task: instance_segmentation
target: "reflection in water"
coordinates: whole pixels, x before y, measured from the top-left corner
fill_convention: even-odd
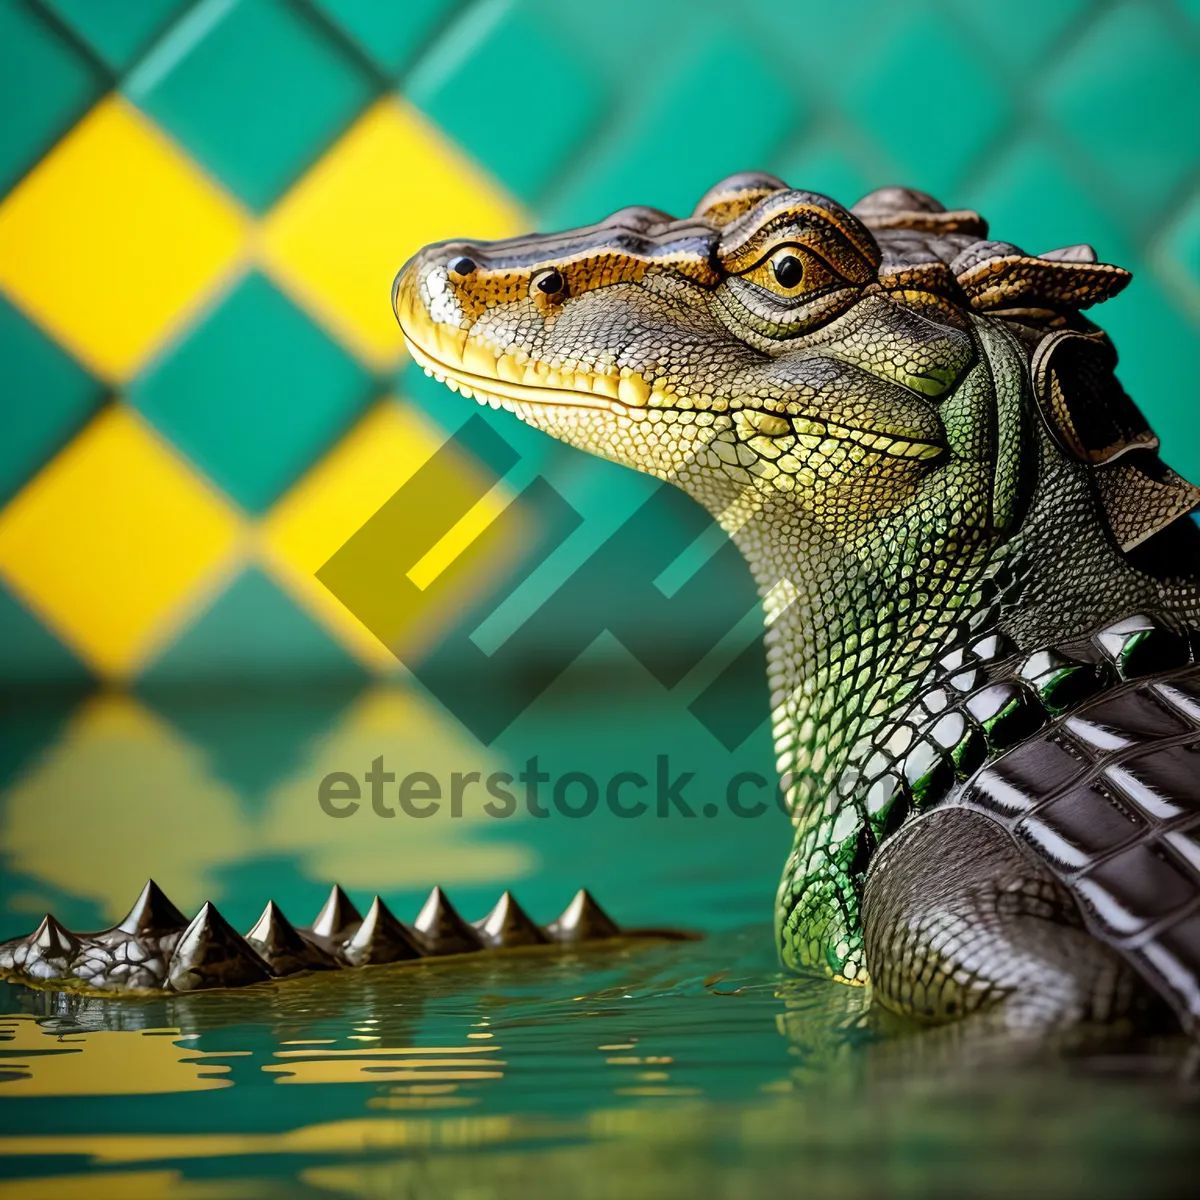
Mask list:
[[[66,1179],[64,1165],[89,1163],[118,1180],[141,1179],[147,1194],[186,1195],[200,1178],[236,1181],[250,1195],[287,1195],[289,1186],[331,1196],[456,1195],[503,1198],[531,1194],[587,1196],[752,1195],[776,1193],[787,1180],[816,1195],[927,1194],[945,1189],[966,1169],[976,1195],[1010,1195],[1036,1169],[1047,1193],[1168,1196],[1191,1167],[1197,1122],[1166,1074],[1178,1067],[1178,1046],[1108,1047],[1105,1059],[1002,1062],[947,1072],[943,1047],[925,1068],[922,1036],[910,1030],[885,1037],[867,1011],[865,992],[814,979],[780,977],[764,947],[766,930],[754,928],[704,941],[591,949],[559,955],[517,955],[313,976],[237,992],[125,1001],[6,989],[25,1011],[6,1021],[7,1057],[20,1063],[20,1075],[0,1084],[0,1104],[15,1117],[0,1140],[0,1169],[34,1162]],[[16,1095],[77,1098],[74,1129],[45,1127],[54,1110],[8,1107]],[[178,1093],[155,1097],[156,1109],[120,1109],[121,1096],[92,1100],[106,1082],[141,1080],[144,1091]],[[219,1102],[200,1105],[189,1089],[226,1083]]]
[[[182,1035],[178,1029],[148,1029],[132,1032],[109,1030],[64,1033],[37,1023],[32,1017],[23,1014],[0,1018],[0,1092],[5,1098],[25,1096],[96,1096],[120,1094],[145,1094],[199,1091],[228,1086],[229,1081],[223,1077],[230,1067],[211,1060],[250,1053],[244,1050],[198,1052],[180,1041],[197,1035]]]
[[[108,1171],[101,1175],[94,1173],[50,1176],[25,1180],[0,1180],[0,1200],[46,1200],[47,1196],[59,1200],[209,1200],[214,1194],[211,1182],[206,1180],[187,1180],[178,1170],[147,1170],[143,1171]],[[286,1191],[260,1179],[242,1180],[223,1178],[220,1183],[220,1196],[232,1200],[261,1200],[265,1197],[289,1195]]]
[[[434,773],[512,768],[536,753],[545,772],[587,771],[599,780],[625,769],[653,776],[656,755],[670,755],[672,770],[696,774],[687,798],[698,812],[740,770],[772,771],[766,735],[729,754],[644,674],[581,690],[553,689],[492,750],[466,745],[451,718],[396,686],[337,696],[99,697],[62,716],[52,749],[13,771],[0,795],[4,934],[26,930],[45,907],[76,928],[95,928],[123,913],[149,873],[189,912],[207,897],[247,929],[271,895],[298,921],[315,912],[334,876],[411,914],[431,882],[455,882],[454,902],[473,915],[518,877],[522,901],[536,914],[556,912],[583,883],[624,923],[703,928],[705,940],[521,952],[313,975],[231,992],[124,999],[43,993],[1,983],[0,1078],[0,1197],[378,1197],[673,1196],[1021,1194],[1170,1196],[1192,1175],[1197,1122],[1178,1086],[1179,1046],[1103,1044],[1012,1055],[1009,1040],[959,1031],[945,1036],[888,1025],[867,1011],[867,991],[779,973],[769,926],[771,898],[789,832],[783,817],[620,820],[328,820],[313,802],[321,773],[366,770],[373,758]]]
[[[205,770],[200,749],[175,735],[167,723],[129,697],[102,695],[87,702],[74,714],[55,753],[39,763],[7,792],[1,832],[9,868],[57,891],[72,893],[92,902],[101,915],[97,928],[123,916],[146,880],[146,861],[154,856],[154,872],[172,881],[177,900],[192,910],[207,898],[207,869],[250,840],[251,829],[234,790]],[[38,917],[52,905],[35,892],[21,906]],[[188,826],[191,813],[204,812],[204,820]]]
[[[366,811],[346,820],[332,820],[317,805],[317,785],[330,771],[348,772],[360,778],[377,757],[398,776],[417,768],[448,782],[453,771],[489,774],[505,765],[409,691],[381,686],[368,689],[308,740],[293,768],[248,798],[221,775],[238,776],[240,762],[212,761],[181,730],[200,731],[255,758],[273,731],[254,708],[260,698],[229,698],[214,711],[178,700],[163,706],[179,724],[173,725],[130,696],[102,695],[83,705],[73,717],[57,749],[8,791],[0,831],[11,870],[94,903],[100,927],[123,916],[149,876],[160,879],[176,905],[193,914],[209,898],[220,906],[226,898],[217,872],[248,858],[291,857],[302,864],[310,878],[368,891],[497,880],[517,883],[533,869],[535,856],[524,846],[481,842],[472,836],[483,820],[480,807],[465,807],[461,818],[389,822]],[[23,894],[18,907],[37,916],[54,904],[36,892]],[[256,898],[256,915],[271,895]]]
[[[276,1074],[280,1083],[331,1083],[380,1081],[442,1084],[502,1078],[505,1061],[484,1057],[469,1058],[485,1049],[477,1046],[391,1048],[382,1047],[356,1050],[275,1051],[275,1057],[293,1060],[286,1065],[264,1064],[263,1071]],[[388,1056],[399,1056],[400,1062],[388,1062]]]

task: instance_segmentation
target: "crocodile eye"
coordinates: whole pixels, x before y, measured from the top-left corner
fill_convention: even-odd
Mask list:
[[[447,264],[447,271],[460,277],[466,277],[476,270],[476,263],[470,257],[464,256],[459,256],[450,260]]]
[[[546,296],[554,296],[562,294],[565,290],[566,286],[565,280],[561,272],[552,268],[536,273],[531,282],[533,287]]]
[[[821,257],[797,244],[788,244],[777,247],[760,259],[755,266],[742,273],[741,277],[794,306],[796,302],[804,302],[846,283]]]
[[[776,280],[781,287],[789,290],[798,287],[804,278],[804,265],[794,254],[784,254],[777,257],[773,262],[773,272]]]

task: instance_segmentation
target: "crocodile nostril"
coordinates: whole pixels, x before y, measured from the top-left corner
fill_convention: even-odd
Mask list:
[[[476,264],[474,260],[467,256],[463,255],[451,259],[447,264],[447,270],[451,273],[460,277],[464,278],[472,273],[476,270]]]

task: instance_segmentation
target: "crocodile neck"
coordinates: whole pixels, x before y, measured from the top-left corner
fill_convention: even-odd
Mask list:
[[[819,968],[851,981],[863,977],[859,900],[863,875],[875,847],[911,810],[889,809],[890,799],[876,784],[882,760],[894,759],[906,749],[913,729],[937,719],[920,712],[923,699],[945,683],[935,664],[954,648],[991,640],[1002,658],[1072,641],[1141,610],[1194,626],[1200,618],[1193,588],[1182,608],[1172,585],[1136,571],[1110,544],[1089,512],[1095,505],[1083,471],[1064,466],[1043,446],[1039,485],[1019,526],[1008,537],[979,530],[967,547],[948,510],[924,512],[919,525],[897,527],[884,556],[870,561],[849,548],[825,544],[799,561],[791,524],[745,526],[733,534],[751,565],[764,603],[774,742],[781,783],[795,829],[794,845],[779,888],[777,929],[781,953],[789,965]],[[793,587],[779,584],[781,562],[787,566]]]
[[[863,863],[860,845],[867,821],[865,787],[868,761],[917,694],[937,655],[992,615],[987,580],[1004,556],[982,542],[965,554],[949,555],[932,522],[915,538],[897,537],[887,557],[866,562],[850,548],[827,546],[797,563],[788,525],[763,533],[744,529],[734,535],[751,566],[763,600],[774,747],[783,795],[795,828],[794,846],[781,882],[776,927],[783,956],[790,965],[820,967],[852,981],[861,970],[856,960],[861,950],[858,899]],[[803,927],[784,928],[783,913],[792,912],[797,894],[808,896]],[[910,546],[931,545],[932,555],[911,555]],[[780,584],[780,563],[789,566]],[[932,568],[921,569],[921,556]]]

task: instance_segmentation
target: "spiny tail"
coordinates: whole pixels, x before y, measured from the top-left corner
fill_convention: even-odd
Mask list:
[[[561,915],[544,927],[537,926],[507,890],[487,915],[474,923],[463,920],[438,886],[433,889],[411,927],[400,922],[377,895],[364,918],[340,887],[336,885],[310,927],[296,928],[272,900],[244,938],[207,901],[190,923],[151,879],[126,917],[114,927],[93,933],[72,933],[48,913],[33,934],[0,945],[0,975],[38,986],[105,991],[190,991],[244,986],[307,971],[333,970],[526,946],[575,943],[622,937],[680,937],[666,930],[622,930],[584,889],[579,891]]]

